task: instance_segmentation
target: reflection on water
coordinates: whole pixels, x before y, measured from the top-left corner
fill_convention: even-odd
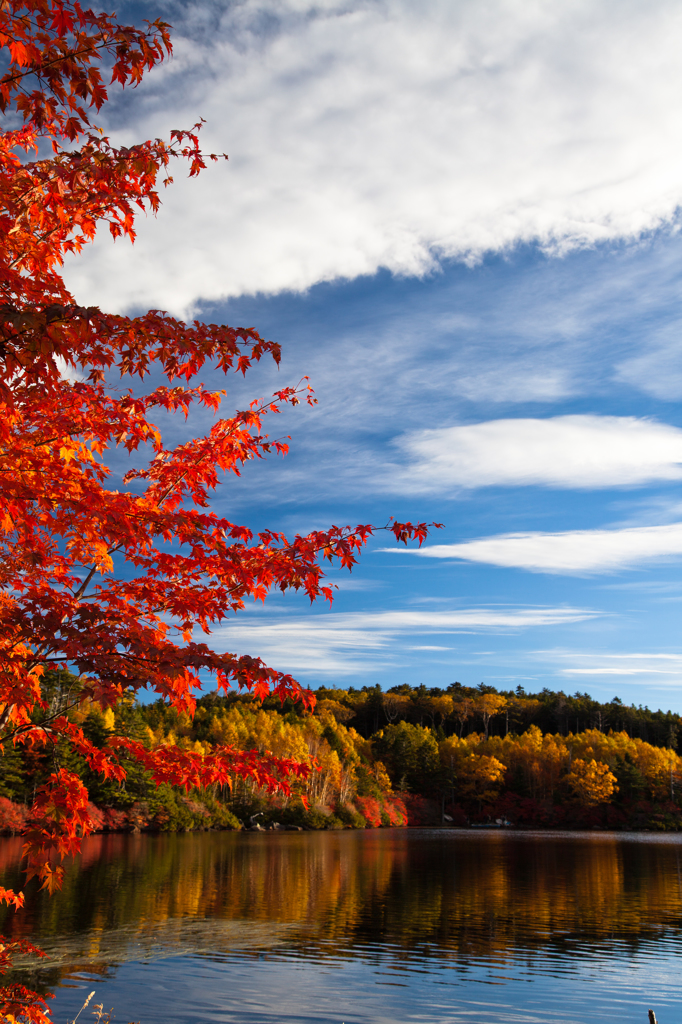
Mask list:
[[[96,976],[106,979],[98,996],[116,1004],[119,1020],[191,1024],[207,1021],[338,1020],[466,1019],[470,1021],[646,1021],[646,1004],[658,1006],[660,1024],[668,1024],[664,1010],[680,1006],[679,955],[682,950],[682,839],[671,835],[484,833],[432,830],[374,830],[366,832],[251,834],[216,833],[166,836],[116,835],[92,837],[66,873],[63,891],[51,899],[29,887],[25,911],[5,914],[1,929],[11,937],[32,936],[50,955],[40,968],[30,964],[32,977],[63,986],[52,1015],[61,1020]],[[0,843],[0,885],[17,884],[18,840]]]

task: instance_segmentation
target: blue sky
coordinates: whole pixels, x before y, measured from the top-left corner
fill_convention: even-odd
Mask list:
[[[218,648],[257,655],[311,685],[491,683],[503,687],[558,688],[682,711],[682,646],[678,627],[682,590],[682,249],[678,213],[682,198],[681,11],[676,3],[462,0],[452,3],[308,2],[245,3],[167,5],[160,12],[176,25],[176,59],[112,114],[111,131],[123,143],[206,117],[206,148],[229,151],[229,162],[168,190],[160,217],[143,223],[135,249],[102,240],[66,274],[80,300],[127,311],[161,305],[173,313],[250,326],[284,345],[282,368],[258,367],[243,383],[231,381],[234,406],[309,374],[320,404],[278,417],[270,433],[292,435],[290,456],[260,464],[220,487],[215,508],[237,521],[293,532],[342,523],[385,523],[389,517],[443,521],[420,553],[393,550],[386,535],[378,534],[352,576],[334,576],[340,588],[332,610],[310,607],[295,595],[276,596],[213,634]],[[172,422],[168,434],[181,440],[183,428]]]

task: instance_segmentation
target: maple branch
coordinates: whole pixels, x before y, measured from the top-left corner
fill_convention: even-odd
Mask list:
[[[202,453],[198,454],[193,463],[185,468],[171,483],[169,483],[166,489],[157,500],[156,503],[159,507],[167,500],[170,495],[187,476],[192,468],[195,468],[207,459],[210,453],[208,449]],[[227,433],[227,421],[223,421],[223,434]],[[258,411],[260,413],[264,412],[266,406],[261,406]],[[147,493],[152,489],[153,484],[150,484]]]
[[[0,729],[2,729],[12,713],[15,705],[11,705],[7,704],[5,708],[0,715]]]
[[[82,596],[97,571],[97,566],[95,563],[90,570],[86,578],[77,591],[73,594],[73,598],[77,600]],[[111,549],[113,550],[107,553],[111,554],[116,549]]]
[[[73,594],[73,598],[76,600],[83,596],[87,587],[96,573],[98,568],[95,563],[90,570],[87,577],[83,582],[78,590]],[[110,556],[118,552],[126,545],[122,542],[117,545],[107,550],[107,554]]]
[[[37,65],[26,71],[19,73],[4,76],[0,81],[0,85],[12,83],[30,75],[34,75],[42,80],[41,72],[45,69],[75,58],[92,54],[111,47],[111,40],[105,40],[104,42],[78,50],[73,50]],[[155,39],[155,34],[148,30],[144,37],[146,39]],[[93,99],[90,104],[94,104]]]
[[[79,706],[80,702],[79,700],[54,713],[41,723],[26,723],[5,734],[0,737],[0,746],[14,737],[30,731],[41,730],[54,744],[54,740],[50,730],[43,728],[45,724],[49,724],[57,719],[67,712],[73,710]]]

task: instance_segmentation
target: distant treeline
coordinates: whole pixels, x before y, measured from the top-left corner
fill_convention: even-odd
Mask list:
[[[305,715],[298,706],[271,699],[259,703],[247,695],[210,693],[199,699],[194,720],[158,702],[146,705],[123,699],[115,712],[86,701],[69,713],[92,743],[103,747],[113,735],[129,736],[151,747],[173,744],[201,755],[222,745],[294,758],[315,768],[307,778],[296,781],[292,797],[269,796],[248,779],[187,794],[166,784],[158,787],[135,761],[125,764],[130,774],[123,785],[92,773],[83,759],[59,744],[52,750],[6,746],[0,757],[0,831],[17,833],[30,821],[30,809],[37,786],[58,764],[78,774],[89,791],[92,821],[99,830],[187,830],[213,828],[271,827],[332,828],[414,824],[464,825],[497,821],[526,826],[682,829],[682,760],[677,752],[680,716],[622,705],[617,699],[602,705],[585,694],[499,692],[491,687],[468,688],[456,683],[446,690],[402,686],[383,692],[378,688],[318,689],[315,713]],[[72,704],[79,682],[66,672],[50,672],[43,679],[46,715]]]
[[[653,711],[642,705],[626,705],[617,697],[605,703],[594,700],[588,693],[577,692],[572,695],[546,688],[536,693],[527,693],[522,686],[505,692],[483,683],[471,688],[455,682],[445,689],[403,684],[382,691],[380,686],[342,689],[318,688],[316,694],[318,699],[335,701],[352,712],[352,724],[363,736],[369,736],[387,724],[406,721],[442,730],[445,735],[457,734],[464,737],[479,729],[489,736],[503,736],[512,733],[521,734],[534,724],[542,733],[575,734],[588,729],[622,732],[656,746],[677,749],[682,735],[682,716],[669,711]]]

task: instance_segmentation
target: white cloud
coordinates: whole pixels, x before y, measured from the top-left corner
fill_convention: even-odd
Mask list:
[[[141,224],[138,247],[101,240],[91,257],[70,265],[68,277],[81,299],[120,309],[137,303],[187,312],[197,300],[308,287],[320,281],[372,273],[383,266],[398,274],[423,274],[445,256],[470,261],[520,242],[536,241],[554,252],[609,239],[634,238],[672,219],[682,198],[682,122],[672,98],[682,92],[682,8],[672,0],[544,2],[537,0],[428,0],[424,3],[353,0],[252,0],[224,3],[179,5],[168,14],[176,29],[176,59],[133,94],[113,134],[127,144],[206,117],[205,148],[230,152],[230,163],[209,169],[199,181],[180,181],[163,195],[167,206],[158,219]]]
[[[677,320],[656,332],[641,352],[627,359],[622,360],[616,368],[616,379],[647,392],[655,398],[665,401],[678,401],[682,393],[682,347],[680,343],[681,331],[681,324]]]
[[[335,613],[297,618],[291,617],[246,623],[243,619],[212,631],[212,644],[215,649],[241,654],[257,652],[266,662],[283,670],[301,673],[328,673],[343,675],[379,669],[395,662],[396,656],[410,650],[447,650],[439,645],[415,646],[404,642],[404,638],[425,635],[429,636],[467,632],[514,632],[524,629],[575,623],[594,618],[598,613],[592,610],[567,607],[535,607],[525,607],[464,609],[456,611],[399,611]]]
[[[455,559],[540,572],[563,574],[588,574],[620,571],[653,559],[668,559],[682,555],[682,522],[667,525],[604,530],[580,530],[552,533],[533,532],[504,534],[456,544],[426,545],[419,549],[410,549],[409,553],[422,557],[444,559]],[[383,550],[395,552],[391,547]]]
[[[596,488],[640,484],[654,480],[678,480],[682,478],[682,429],[637,418],[588,415],[571,415],[544,419],[502,419],[470,425],[424,430],[408,434],[397,442],[411,461],[405,471],[391,478],[391,484],[401,490],[441,492],[455,487],[510,486],[533,484],[569,488]]]
[[[584,652],[554,650],[547,652],[535,652],[541,655],[549,655],[560,664],[569,663],[559,669],[559,674],[569,677],[583,676],[648,677],[668,677],[672,683],[679,685],[679,681],[682,676],[682,653],[670,653],[633,652],[625,653]],[[665,685],[665,679],[656,679],[657,685]]]

